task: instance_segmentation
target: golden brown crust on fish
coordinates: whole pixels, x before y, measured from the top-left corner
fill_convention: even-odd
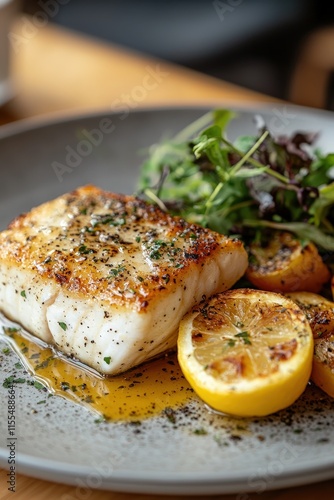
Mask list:
[[[86,186],[46,203],[15,219],[6,231],[0,232],[0,310],[41,339],[56,346],[61,351],[106,374],[120,373],[175,346],[179,322],[185,313],[204,297],[229,288],[243,275],[247,267],[247,254],[241,243],[164,213],[157,207],[135,197],[109,193],[92,186]]]
[[[152,299],[178,285],[194,266],[201,266],[208,257],[220,252],[222,242],[226,252],[242,248],[242,243],[237,240],[231,240],[209,230],[162,212],[159,208],[133,196],[109,193],[92,186],[85,186],[34,209],[29,213],[18,217],[10,224],[9,229],[0,235],[0,240],[2,260],[15,261],[23,268],[34,269],[44,278],[53,280],[69,291],[78,294],[88,294],[105,301],[121,305],[130,304],[138,310],[144,310]],[[137,265],[139,255],[144,254],[145,265]]]

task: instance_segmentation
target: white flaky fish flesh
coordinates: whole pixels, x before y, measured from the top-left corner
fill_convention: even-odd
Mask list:
[[[6,230],[0,233],[0,309],[6,316],[22,325],[25,329],[69,356],[78,360],[102,373],[111,375],[123,372],[175,346],[179,322],[186,312],[203,298],[231,287],[245,272],[247,265],[247,255],[242,243],[165,213],[156,206],[136,197],[106,192],[93,186],[85,186],[41,205],[15,219]]]

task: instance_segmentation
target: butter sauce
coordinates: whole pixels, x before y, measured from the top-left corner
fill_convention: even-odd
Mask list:
[[[50,392],[82,405],[100,415],[101,419],[116,421],[135,421],[158,415],[168,408],[176,408],[185,404],[194,397],[193,391],[181,372],[175,353],[168,353],[157,359],[147,362],[120,375],[109,377],[102,376],[98,373],[82,364],[64,356],[19,329],[3,327],[4,337],[18,355],[23,365],[37,381],[43,384]]]

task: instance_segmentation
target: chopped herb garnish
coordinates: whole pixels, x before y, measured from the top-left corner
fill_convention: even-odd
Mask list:
[[[19,379],[14,379],[13,383],[21,384],[25,383],[26,380],[23,378],[17,378]]]
[[[229,446],[229,443],[227,441],[223,441],[222,437],[220,436],[215,436],[213,437],[214,441],[219,445],[217,446],[227,446],[225,447]]]
[[[2,349],[2,353],[6,355],[10,354],[11,350],[10,348],[6,347]]]
[[[40,390],[45,388],[43,384],[37,381],[33,381],[35,382],[33,384],[36,389]]]
[[[126,269],[124,265],[117,265],[119,266],[110,269],[110,275],[114,277],[118,276],[120,274],[126,270],[124,269]]]
[[[113,223],[114,219],[113,216],[112,216],[106,215],[108,216],[102,217],[98,222],[97,220],[97,224],[101,224],[105,225],[108,224]]]
[[[35,353],[31,355],[29,359],[39,359],[40,355],[40,353]]]
[[[203,428],[198,428],[200,429],[195,429],[194,432],[194,434],[199,435],[206,435],[209,433]]]
[[[68,328],[66,323],[62,322],[58,322],[58,323],[62,330],[66,331],[67,329]]]
[[[24,298],[26,298],[26,291],[24,290],[23,289],[20,293],[20,295]]]
[[[120,217],[122,218],[115,219],[112,221],[110,223],[111,226],[118,226],[125,225],[126,223],[126,219],[124,217]]]
[[[14,382],[14,376],[9,376],[11,377],[6,378],[3,383],[3,387],[7,388],[12,386]]]
[[[94,250],[89,248],[88,249],[86,245],[81,245],[78,250],[79,253],[83,255],[86,255],[94,252]]]
[[[110,214],[105,214],[107,215],[94,215],[91,222],[93,227],[95,227],[98,225],[106,225],[108,224],[112,226],[115,225],[121,225],[121,223],[125,221],[124,220],[123,218],[119,219],[115,219],[114,215]]]
[[[170,407],[166,407],[164,411],[164,413],[169,421],[174,424],[176,423],[176,415],[174,410]]]
[[[242,331],[244,332],[240,332],[234,336],[242,339],[245,344],[250,345],[253,343],[250,341],[249,334],[247,331]]]
[[[3,327],[3,329],[6,334],[15,333],[19,331],[19,328],[13,327]]]
[[[137,427],[142,425],[142,422],[139,420],[135,420],[128,423],[132,426],[136,426]]]
[[[16,378],[13,376],[9,376],[11,377],[6,378],[3,383],[3,387],[8,388],[9,388],[14,384],[22,384],[26,382],[27,381],[23,378]]]
[[[238,424],[236,426],[237,431],[238,430],[247,430],[245,426]]]
[[[234,347],[236,343],[236,341],[232,339],[229,339],[227,343],[228,347]]]
[[[161,253],[157,250],[151,251],[149,255],[151,259],[155,260],[159,260],[161,257]]]
[[[120,226],[126,224],[126,220],[125,217],[121,216],[117,217],[111,214],[106,214],[108,215],[98,216],[94,215],[93,219],[92,220],[92,226],[95,227],[99,225],[100,225]]]
[[[85,397],[82,401],[86,402],[87,403],[92,403],[94,402],[93,398],[89,395]]]
[[[45,368],[49,365],[50,362],[54,360],[55,359],[51,356],[50,355],[47,359],[40,363],[35,366],[35,370],[37,370]]]
[[[102,358],[104,359],[105,363],[109,365],[111,361],[111,357],[109,356],[107,357]]]

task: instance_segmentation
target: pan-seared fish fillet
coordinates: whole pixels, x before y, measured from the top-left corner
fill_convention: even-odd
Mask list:
[[[233,240],[201,227],[167,215],[158,208],[135,197],[109,193],[92,186],[86,186],[44,204],[17,218],[0,236],[0,309],[9,317],[46,342],[55,345],[58,349],[105,374],[120,373],[176,345],[176,338],[179,321],[188,310],[205,296],[230,288],[244,273],[247,265],[247,255],[240,241]]]

